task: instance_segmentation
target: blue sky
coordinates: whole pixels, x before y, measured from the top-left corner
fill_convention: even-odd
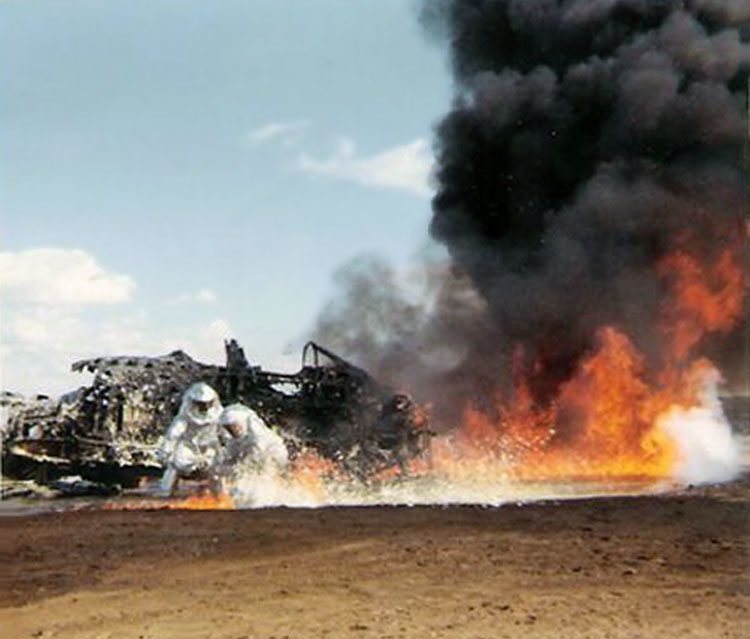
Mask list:
[[[159,354],[180,346],[203,360],[221,360],[222,338],[231,334],[243,343],[249,356],[265,366],[295,367],[298,355],[285,356],[289,345],[299,342],[332,292],[332,272],[358,254],[378,254],[403,268],[428,240],[432,126],[449,106],[451,87],[445,53],[422,33],[414,0],[7,0],[0,5],[0,282],[2,298],[2,387],[22,392],[58,392],[83,381],[67,373],[72,358],[115,353]]]

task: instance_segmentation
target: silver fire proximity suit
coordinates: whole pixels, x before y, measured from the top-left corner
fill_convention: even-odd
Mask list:
[[[268,427],[256,413],[242,404],[234,404],[224,409],[219,419],[219,436],[223,451],[223,464],[226,475],[239,464],[257,471],[284,469],[289,464],[288,452],[283,439]]]
[[[180,409],[163,437],[160,453],[160,457],[165,470],[160,485],[162,495],[171,496],[175,491],[180,478],[209,479],[212,489],[218,490],[220,484],[217,473],[221,460],[221,447],[218,435],[218,419],[223,409],[216,391],[207,384],[200,382],[194,384],[185,392]]]

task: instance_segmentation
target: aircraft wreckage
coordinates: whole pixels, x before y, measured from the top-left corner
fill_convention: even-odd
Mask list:
[[[6,392],[1,400],[7,412],[2,455],[3,476],[19,479],[32,479],[38,484],[51,484],[62,477],[76,475],[90,482],[135,486],[141,477],[160,476],[162,468],[157,456],[160,441],[179,408],[183,392],[194,382],[204,381],[217,390],[223,405],[240,402],[252,409],[284,438],[292,458],[308,449],[333,462],[342,473],[364,481],[378,471],[395,465],[407,472],[409,461],[426,453],[431,435],[424,410],[405,394],[397,393],[376,381],[370,374],[312,341],[304,347],[300,372],[290,374],[266,371],[250,364],[235,339],[225,343],[226,361],[224,366],[202,364],[180,350],[161,357],[105,357],[77,361],[71,369],[94,373],[93,383],[54,400],[41,396],[28,401]]]

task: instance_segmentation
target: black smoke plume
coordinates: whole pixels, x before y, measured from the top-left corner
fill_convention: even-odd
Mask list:
[[[709,260],[741,234],[747,209],[747,90],[750,65],[750,0],[427,0],[421,13],[427,29],[449,45],[455,84],[454,107],[436,127],[436,183],[430,234],[449,250],[450,268],[433,266],[427,303],[413,305],[386,286],[394,314],[384,316],[374,297],[362,306],[361,296],[376,291],[383,281],[374,270],[355,270],[343,284],[350,297],[326,310],[320,325],[323,335],[348,334],[348,352],[358,356],[357,339],[369,336],[366,365],[435,402],[440,415],[452,420],[451,409],[495,392],[498,382],[508,378],[510,352],[522,346],[532,390],[539,403],[547,402],[592,346],[597,327],[610,324],[625,331],[657,366],[660,355],[656,320],[663,311],[666,285],[655,269],[661,258],[685,242],[693,254]],[[743,326],[703,348],[737,354]],[[366,308],[379,308],[379,321],[363,318]]]

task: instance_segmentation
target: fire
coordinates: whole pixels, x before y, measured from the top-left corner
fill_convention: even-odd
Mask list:
[[[666,416],[701,405],[705,380],[718,377],[712,362],[692,355],[706,333],[731,331],[743,313],[744,282],[737,249],[727,248],[712,260],[703,263],[684,248],[673,252],[660,262],[658,272],[668,290],[660,325],[664,347],[661,370],[648,370],[645,360],[627,334],[613,326],[604,326],[597,332],[595,350],[581,362],[574,376],[561,386],[554,401],[545,407],[535,405],[527,383],[514,364],[514,388],[510,398],[496,397],[494,414],[467,405],[459,431],[448,445],[438,442],[435,448],[438,469],[454,478],[462,478],[465,465],[486,474],[493,464],[509,477],[526,480],[611,480],[624,479],[655,480],[670,477],[681,455],[675,437],[662,428]]]
[[[201,493],[178,499],[145,499],[108,502],[103,508],[109,510],[230,510],[235,509],[235,503],[229,495],[225,494]]]
[[[204,494],[192,495],[176,502],[168,502],[169,509],[194,510],[230,510],[235,508],[234,502],[230,496],[223,493],[219,494],[206,493]]]
[[[305,450],[295,459],[292,466],[290,479],[292,483],[296,484],[302,487],[304,491],[316,498],[321,498],[325,493],[325,485],[326,479],[334,477],[336,473],[336,469],[333,462],[322,457],[312,450]]]
[[[546,447],[532,450],[526,464],[519,469],[520,473],[555,477],[564,476],[603,478],[625,477],[630,478],[666,476],[674,460],[674,447],[669,439],[653,427],[659,414],[671,407],[673,394],[668,391],[652,389],[644,379],[643,360],[627,337],[613,328],[607,326],[598,333],[598,350],[582,363],[577,375],[562,387],[558,400],[556,423],[561,426],[566,436],[552,439]]]
[[[539,373],[539,364],[524,368],[524,352],[519,346],[512,359],[512,389],[509,394],[497,393],[489,408],[466,405],[459,429],[432,440],[429,456],[409,461],[409,476],[448,480],[469,489],[512,484],[516,482],[624,481],[653,482],[676,477],[685,457],[685,427],[693,430],[693,441],[717,440],[711,433],[694,436],[698,428],[714,428],[715,406],[706,404],[706,386],[720,377],[712,363],[697,354],[705,334],[730,332],[742,315],[745,286],[738,247],[725,248],[709,259],[702,259],[681,246],[658,263],[657,273],[666,293],[657,328],[662,337],[660,357],[645,358],[632,337],[616,326],[603,326],[596,332],[593,350],[580,362],[573,376],[560,386],[553,401],[540,406],[531,391],[529,371]],[[306,503],[327,503],[350,478],[336,463],[310,450],[300,453],[280,479],[282,492]],[[130,507],[182,509],[219,509],[235,507],[230,497],[205,494],[179,500],[155,501]],[[387,483],[404,471],[396,464],[380,470],[371,479]]]
[[[678,251],[670,255],[661,262],[659,269],[661,276],[672,280],[673,295],[665,311],[665,331],[673,343],[672,355],[679,360],[683,360],[706,332],[727,332],[732,329],[742,314],[743,296],[743,274],[735,253],[726,248],[709,268],[702,266],[695,257],[683,251]]]

